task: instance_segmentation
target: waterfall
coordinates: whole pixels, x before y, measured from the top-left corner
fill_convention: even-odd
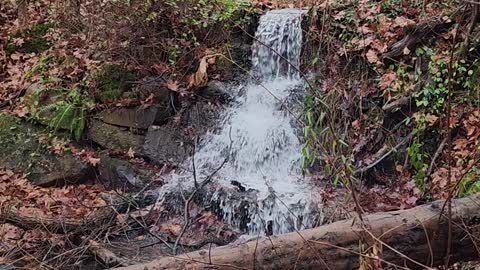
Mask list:
[[[301,113],[298,109],[298,99],[296,107],[291,105],[295,100],[302,97],[304,88],[298,73],[302,43],[302,31],[301,26],[303,11],[294,9],[270,11],[261,17],[253,45],[251,79],[244,85],[231,91],[236,95],[234,104],[223,113],[218,131],[206,134],[193,157],[199,179],[204,179],[229,157],[227,162],[223,165],[207,188],[212,190],[212,195],[207,200],[218,205],[218,212],[226,223],[233,225],[250,235],[278,234],[310,227],[317,221],[320,198],[318,193],[314,192],[302,175],[300,166],[302,142],[298,135],[294,112]],[[176,174],[167,185],[171,188],[180,186],[184,189],[193,183],[192,170]],[[184,167],[191,167],[192,160],[187,160]]]
[[[298,70],[300,63],[300,56],[303,36],[301,25],[303,11],[292,9],[270,11],[260,18],[260,22],[256,34],[252,52],[253,74],[264,80],[273,79],[284,77],[298,79]]]

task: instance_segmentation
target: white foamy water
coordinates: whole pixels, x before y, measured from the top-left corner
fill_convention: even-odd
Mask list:
[[[278,234],[313,226],[317,220],[320,200],[318,193],[313,191],[301,174],[300,164],[302,143],[295,125],[295,116],[290,114],[296,107],[290,105],[294,99],[302,96],[304,88],[297,71],[299,66],[302,41],[302,33],[301,24],[303,11],[291,9],[269,12],[261,17],[252,52],[252,75],[259,79],[253,79],[237,89],[229,89],[236,97],[234,104],[224,112],[220,120],[218,131],[205,135],[195,154],[195,163],[199,181],[211,174],[228,157],[228,161],[218,172],[209,186],[212,196],[207,199],[216,203],[225,222],[238,227],[246,233],[254,235],[269,233]],[[192,171],[177,172],[163,189],[165,193],[179,188],[186,189],[193,186]],[[238,182],[245,190],[239,191],[232,185],[232,181]],[[190,168],[193,160],[187,160],[184,167]]]

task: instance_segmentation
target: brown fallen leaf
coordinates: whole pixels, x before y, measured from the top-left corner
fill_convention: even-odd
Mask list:
[[[372,64],[374,64],[378,62],[379,60],[377,53],[377,52],[371,49],[366,53],[366,55],[367,61]]]
[[[99,165],[98,164],[100,163],[100,158],[88,157],[87,162],[89,164],[95,167]]]
[[[425,117],[426,122],[429,127],[433,126],[437,123],[438,119],[438,117],[429,113],[427,113]]]
[[[410,25],[414,25],[415,23],[416,22],[403,16],[398,16],[400,17],[395,18],[394,23],[394,25],[401,27],[405,27]]]
[[[384,74],[381,78],[381,80],[379,84],[381,90],[385,90],[389,88],[396,79],[396,74],[394,71],[390,71],[390,72]]]
[[[134,158],[135,156],[135,152],[132,148],[131,146],[127,152],[127,156],[130,158]]]
[[[152,69],[159,75],[161,75],[170,70],[169,66],[167,64],[162,62],[163,63],[154,64],[152,65]]]
[[[167,88],[172,91],[177,92],[179,91],[179,86],[177,81],[172,81],[174,82],[168,82],[166,85]]]
[[[201,59],[199,67],[197,71],[193,74],[189,76],[188,81],[188,88],[197,87],[202,87],[207,85],[208,83],[208,77],[207,70],[209,63],[214,63],[215,56],[213,55],[206,55]]]

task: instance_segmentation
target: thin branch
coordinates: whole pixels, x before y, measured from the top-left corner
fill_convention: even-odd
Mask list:
[[[440,144],[435,153],[428,168],[426,176],[428,179],[431,175],[435,166],[436,161],[439,157],[443,151],[448,139],[448,137],[445,137]]]
[[[451,99],[453,88],[453,71],[454,53],[457,41],[457,36],[459,25],[456,25],[455,32],[451,46],[450,57],[450,61],[448,67],[448,82],[447,105],[447,137],[448,147],[447,160],[448,170],[447,179],[448,187],[451,187],[452,165],[452,133],[450,120],[451,122],[452,106]],[[452,243],[452,219],[451,221],[452,213],[452,204],[451,200],[447,200],[448,212],[448,239],[446,255],[445,262],[445,266],[449,267],[451,253]]]
[[[406,144],[411,140],[412,136],[412,134],[409,134],[409,135],[394,147],[380,157],[376,160],[368,165],[362,168],[357,169],[354,173],[355,175],[362,174],[366,172],[371,169],[377,165],[387,157],[391,154],[395,152],[402,146]]]
[[[197,186],[190,196],[185,200],[184,213],[184,225],[181,231],[174,244],[173,249],[173,253],[176,254],[177,247],[186,230],[190,224],[190,212],[189,214],[190,205],[193,200],[198,192],[206,185],[211,182],[213,178],[223,167],[229,160],[231,151],[232,150],[233,142],[231,135],[231,128],[229,134],[230,142],[228,154],[227,156],[219,166],[208,176],[201,182],[199,186]]]

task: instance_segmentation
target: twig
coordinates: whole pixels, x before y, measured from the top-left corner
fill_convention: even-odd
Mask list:
[[[476,5],[480,5],[480,1],[466,0],[464,0],[464,2]]]
[[[392,111],[396,109],[400,108],[410,103],[411,101],[411,96],[405,96],[407,97],[403,97],[390,103],[385,104],[382,108],[382,110],[387,111]]]
[[[195,189],[198,189],[197,175],[196,170],[195,160],[195,156],[197,141],[198,141],[196,138],[193,147],[192,158],[193,176]]]
[[[472,11],[471,20],[467,29],[467,31],[465,35],[465,38],[462,50],[464,51],[468,51],[468,47],[470,43],[470,37],[480,17],[480,2],[476,1],[465,1],[468,3],[472,5]]]
[[[431,162],[427,171],[426,177],[429,178],[431,175],[435,165],[436,161],[443,151],[448,139],[448,137],[445,137],[442,141],[434,154],[433,158],[432,158]]]
[[[158,240],[162,243],[164,244],[169,248],[171,248],[170,244],[165,240],[159,236],[151,232],[144,224],[140,223],[141,222],[134,218],[132,219],[145,230],[148,234],[152,236]],[[158,242],[154,244],[158,244],[160,242]],[[145,245],[144,247],[146,247]]]
[[[450,190],[447,198],[442,206],[439,217],[439,222],[449,201],[451,201],[455,192],[465,176],[476,164],[480,162],[480,158],[478,158],[467,167],[461,176],[456,182],[455,184]]]
[[[359,218],[363,225],[364,220],[363,219],[363,215],[364,211],[359,202],[358,197],[357,199],[356,184],[355,186],[353,179],[352,181],[352,177],[354,177],[354,172],[352,175],[352,172],[348,167],[346,163],[344,163],[344,172],[345,172],[348,184],[349,184],[351,193],[356,207],[355,208],[357,214]]]
[[[121,258],[116,255],[111,251],[101,246],[100,244],[93,240],[88,240],[88,249],[99,259],[108,266],[115,266],[115,267],[128,265],[127,260],[123,258]]]
[[[229,149],[229,153],[227,156],[219,166],[208,176],[201,182],[199,186],[195,188],[195,189],[189,197],[189,198],[185,200],[184,213],[184,226],[183,226],[181,231],[174,244],[173,249],[173,253],[176,254],[177,247],[187,228],[190,224],[190,216],[189,212],[190,204],[198,192],[213,179],[213,178],[223,167],[229,160],[230,158],[230,153],[232,148],[233,142],[231,135],[231,128],[229,132],[230,142]]]
[[[257,253],[258,243],[260,234],[260,230],[257,236],[256,242],[254,250],[253,259],[253,268],[251,269],[255,270],[256,268]]]
[[[433,168],[434,170],[436,160],[439,158],[442,153],[445,146],[448,140],[448,136],[442,140],[442,141],[434,154],[434,155],[429,166],[426,176],[427,178],[430,177],[433,172]],[[463,117],[464,114],[463,109],[456,117],[456,122],[460,121]],[[451,132],[455,132],[453,129]]]
[[[313,247],[305,237],[301,234],[299,230],[296,229],[294,224],[292,222],[295,232],[309,248],[315,251],[315,257],[324,265],[326,269],[330,270],[330,268],[326,262],[321,256],[320,252],[317,250],[313,248]],[[298,218],[283,200],[274,193],[276,192],[272,192],[272,193],[286,208],[288,212],[298,220]],[[272,244],[273,247],[273,242],[270,237],[269,235],[268,238]]]
[[[430,238],[428,234],[428,232],[424,224],[419,219],[418,221],[422,226],[423,229],[425,233],[426,239],[428,246],[430,254],[430,266],[433,267],[434,259],[433,249],[431,245]]]
[[[374,167],[382,161],[387,157],[394,152],[395,152],[402,146],[406,144],[411,140],[412,136],[412,134],[409,134],[408,136],[394,147],[380,157],[376,160],[368,165],[362,168],[357,169],[354,173],[354,175],[362,174],[366,172]],[[384,149],[383,147],[381,150]]]
[[[447,140],[448,144],[447,163],[448,167],[447,182],[448,187],[451,187],[452,165],[452,131],[450,125],[450,121],[452,110],[451,105],[451,99],[453,88],[453,69],[454,53],[457,41],[457,36],[459,25],[457,24],[454,34],[453,39],[451,46],[450,57],[450,61],[448,67],[448,77],[447,110]],[[451,200],[447,200],[448,214],[448,239],[446,255],[445,262],[445,266],[449,267],[451,253],[452,243],[452,219],[451,221],[452,213],[452,204]]]

